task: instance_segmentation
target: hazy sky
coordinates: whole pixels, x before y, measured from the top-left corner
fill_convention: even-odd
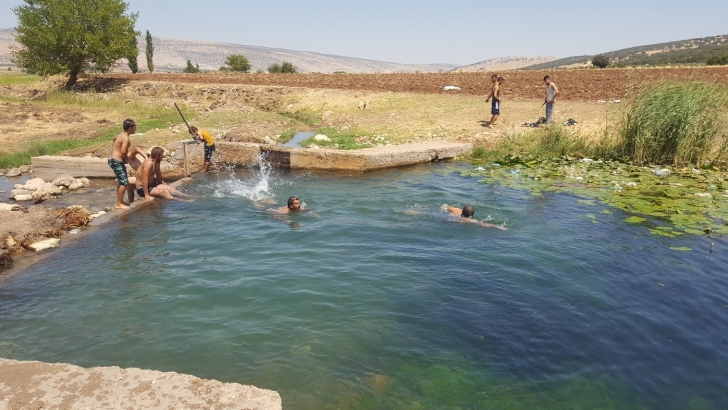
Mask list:
[[[137,29],[143,33],[148,29],[155,36],[216,41],[308,51],[403,63],[442,63],[467,64],[497,57],[522,55],[566,57],[574,55],[595,54],[633,46],[723,34],[728,34],[728,0],[677,1],[673,0],[582,0],[562,1],[504,0],[499,2],[487,0],[337,0],[294,1],[290,0],[255,0],[128,0],[129,10],[139,13]],[[24,2],[20,0],[0,0],[0,28],[16,27],[17,21],[12,9]]]

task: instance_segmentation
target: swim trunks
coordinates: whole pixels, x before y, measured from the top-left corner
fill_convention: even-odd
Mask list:
[[[125,163],[121,161],[111,158],[108,159],[108,164],[114,172],[118,181],[118,183],[124,186],[128,186],[129,182]]]
[[[500,114],[499,110],[500,106],[499,101],[498,101],[494,99],[492,101],[492,107],[491,114],[494,115],[498,115]]]
[[[144,197],[144,194],[143,187],[139,187],[136,191],[138,196],[140,197]],[[148,186],[148,190],[150,193],[151,195],[151,191],[159,184],[151,184]]]
[[[213,154],[216,149],[215,145],[207,146],[207,143],[204,149],[204,162],[207,163],[211,161],[211,158]]]

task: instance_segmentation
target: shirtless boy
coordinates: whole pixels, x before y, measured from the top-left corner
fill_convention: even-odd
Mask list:
[[[126,119],[123,123],[123,132],[114,137],[112,144],[112,151],[108,160],[108,164],[114,172],[118,181],[116,207],[118,209],[127,209],[129,204],[123,202],[124,191],[128,192],[129,203],[134,202],[134,186],[136,182],[135,178],[129,178],[126,169],[126,164],[131,156],[139,154],[146,159],[146,156],[139,148],[135,147],[129,150],[130,144],[130,135],[134,134],[136,130],[136,125],[134,121],[130,119]],[[126,188],[131,184],[131,189]]]
[[[302,207],[300,200],[296,196],[292,196],[288,198],[287,206],[280,207],[276,209],[276,214],[287,214],[299,212],[303,211],[308,212],[316,216],[316,214],[309,210]]]
[[[152,201],[154,197],[169,199],[176,199],[173,194],[180,196],[189,196],[177,190],[176,188],[165,183],[162,178],[160,163],[164,156],[164,150],[160,147],[153,147],[150,157],[145,159],[140,167],[140,186],[137,190],[137,194],[144,197],[148,201]]]
[[[493,99],[492,104],[491,113],[492,117],[487,126],[492,129],[496,122],[500,113],[500,89],[502,82],[504,79],[503,77],[499,77],[494,74],[491,77],[492,83],[492,87],[491,92],[486,100],[487,103],[491,98]]]
[[[454,216],[459,217],[459,221],[462,222],[473,223],[485,227],[491,227],[499,229],[504,231],[508,230],[505,227],[486,223],[472,219],[475,211],[473,207],[469,205],[462,208],[458,208],[445,204],[446,209]]]
[[[547,85],[546,96],[544,103],[546,107],[545,111],[546,121],[547,124],[553,124],[553,111],[555,100],[559,93],[558,89],[555,83],[550,80],[550,76],[546,75],[544,78],[544,83]]]

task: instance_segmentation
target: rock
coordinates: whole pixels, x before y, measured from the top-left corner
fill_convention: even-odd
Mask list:
[[[76,179],[79,181],[86,187],[90,186],[90,181],[89,179],[84,177],[85,178]]]
[[[443,89],[445,91],[460,91],[461,89],[460,87],[454,86],[444,86]]]
[[[7,249],[11,249],[14,248],[17,243],[13,237],[12,236],[8,236],[6,239],[5,244]]]
[[[704,192],[700,192],[702,193],[695,193],[694,196],[702,198],[712,198],[712,195],[710,193]]]
[[[75,191],[84,187],[84,185],[81,181],[77,180],[76,180],[68,186],[68,190],[71,191]]]
[[[327,142],[332,140],[328,137],[324,135],[320,134],[317,134],[319,135],[314,136],[314,140],[317,141],[325,141]]]
[[[669,176],[671,173],[669,169],[656,169],[652,171],[653,175],[662,177]]]
[[[37,252],[53,248],[56,248],[60,246],[60,239],[56,238],[50,238],[31,244],[29,248]]]
[[[19,169],[21,173],[30,173],[31,169],[31,166],[29,165],[22,165],[24,166],[20,166]]]
[[[21,172],[19,168],[11,168],[10,171],[9,169],[5,175],[7,177],[13,177],[20,176],[21,174]]]
[[[52,183],[57,186],[63,186],[68,187],[75,181],[74,177],[68,174],[63,174],[54,179]]]
[[[27,190],[23,189],[15,189],[11,190],[11,198],[15,198],[16,196],[31,195],[32,195],[32,191]]]
[[[16,205],[4,203],[0,203],[0,211],[11,211],[11,209]]]
[[[36,191],[46,183],[43,179],[39,178],[34,178],[28,181],[27,181],[25,185],[24,184],[24,189],[32,191]]]
[[[358,109],[363,110],[367,108],[368,104],[368,102],[364,101],[360,101],[358,104]]]
[[[15,200],[20,202],[27,201],[33,201],[34,199],[32,195],[18,195],[14,197]]]
[[[278,143],[277,142],[268,136],[265,136],[264,140],[266,144],[274,145]]]

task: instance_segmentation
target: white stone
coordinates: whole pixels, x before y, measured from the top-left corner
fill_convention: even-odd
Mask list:
[[[10,171],[9,169],[5,175],[7,177],[13,177],[21,175],[21,171],[17,168],[11,168]]]
[[[11,209],[16,205],[4,203],[0,203],[0,211],[11,211]]]
[[[18,195],[14,197],[15,200],[20,202],[27,201],[33,201],[34,199],[32,195]]]
[[[314,136],[314,140],[317,141],[325,141],[327,142],[332,140],[327,136],[321,134],[317,134],[319,135]]]
[[[44,240],[34,243],[30,245],[30,249],[31,249],[37,252],[53,248],[56,248],[60,246],[60,239],[56,238],[49,238]]]
[[[695,193],[694,196],[702,198],[712,198],[712,195],[710,193],[704,192],[702,193]]]
[[[671,174],[670,170],[665,168],[666,169],[654,169],[652,173],[656,176],[661,176],[661,177],[665,176],[669,176]]]
[[[84,177],[85,178],[76,179],[79,181],[86,187],[90,186],[90,181],[89,179]]]
[[[75,191],[84,187],[84,185],[81,181],[77,180],[76,180],[68,186],[68,190],[71,191]]]
[[[71,185],[75,180],[76,179],[72,176],[68,174],[63,174],[54,179],[52,183],[57,186],[63,186],[67,187]]]
[[[460,87],[454,86],[444,86],[443,89],[445,91],[460,91],[461,89]]]
[[[25,189],[31,191],[35,191],[37,190],[46,183],[43,179],[39,178],[33,178],[25,183],[24,188]]]
[[[29,165],[22,165],[24,166],[20,166],[19,169],[21,173],[29,173],[31,170],[31,166]]]

